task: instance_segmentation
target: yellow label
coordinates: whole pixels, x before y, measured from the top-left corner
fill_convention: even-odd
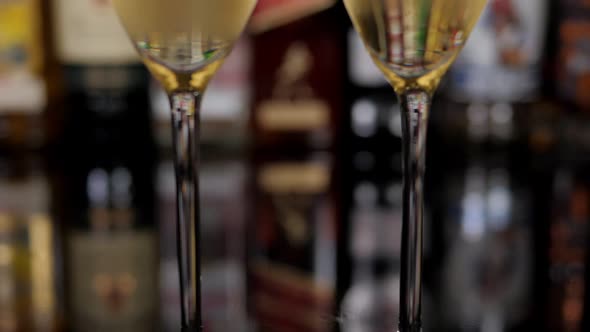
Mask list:
[[[313,69],[314,59],[313,54],[306,44],[301,42],[295,42],[286,50],[281,63],[275,70],[275,80],[271,98],[260,103],[256,111],[256,120],[261,128],[265,130],[288,131],[303,131],[327,129],[330,124],[330,106],[323,100],[316,97],[314,89],[309,81],[309,74]]]
[[[13,71],[25,69],[34,72],[40,72],[42,63],[42,51],[40,34],[41,30],[39,5],[37,0],[5,0],[0,2],[0,76]]]
[[[324,164],[316,163],[294,163],[286,162],[268,165],[261,170],[258,179],[259,186],[264,190],[268,192],[279,193],[321,193],[327,190],[330,182],[330,177],[329,170]]]
[[[30,240],[31,264],[31,288],[32,308],[34,320],[37,327],[43,327],[55,319],[57,301],[54,287],[55,281],[53,242],[53,231],[51,221],[48,215],[39,213],[31,216],[28,227]]]
[[[29,215],[6,213],[0,213],[0,288],[4,289],[0,297],[0,316],[4,317],[4,321],[0,320],[0,331],[8,331],[19,330],[31,323],[36,331],[52,324],[56,317],[56,303],[54,262],[52,221],[46,213],[37,213]],[[6,314],[13,317],[10,325],[17,328],[8,329]],[[25,323],[22,317],[26,317],[30,322]],[[8,308],[14,308],[12,312],[5,310]],[[23,309],[19,316],[19,306]]]
[[[259,107],[257,114],[259,125],[266,130],[295,131],[302,131],[325,128],[329,125],[329,107],[324,101],[311,99],[312,100],[303,100],[295,102],[287,101],[275,100],[262,103]]]

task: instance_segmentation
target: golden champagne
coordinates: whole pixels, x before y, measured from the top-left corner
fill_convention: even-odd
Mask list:
[[[202,92],[213,75],[220,66],[244,28],[256,4],[256,0],[113,0],[115,7],[129,35],[142,58],[154,76],[161,82],[168,92],[194,90]]]
[[[343,0],[355,27],[361,36],[371,56],[399,94],[410,88],[419,88],[431,93],[436,89],[440,80],[459,53],[479,18],[488,0]]]

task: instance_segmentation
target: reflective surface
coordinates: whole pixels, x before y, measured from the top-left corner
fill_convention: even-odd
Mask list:
[[[375,154],[366,151],[343,156],[326,152],[289,154],[234,152],[223,156],[206,150],[202,168],[203,309],[205,331],[396,331],[399,310],[402,185],[399,152]],[[180,324],[179,289],[175,237],[174,169],[172,159],[117,159],[97,152],[75,164],[52,156],[3,155],[0,165],[0,331],[178,331]],[[547,156],[521,146],[497,149],[466,145],[461,150],[448,143],[455,158],[441,158],[436,135],[429,164],[435,170],[426,189],[424,299],[424,331],[585,331],[587,312],[587,224],[590,219],[590,185],[587,161],[558,159],[544,164]]]

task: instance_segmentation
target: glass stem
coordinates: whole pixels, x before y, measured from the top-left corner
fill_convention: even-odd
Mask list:
[[[423,240],[423,183],[425,168],[426,135],[430,106],[430,95],[423,90],[415,89],[410,89],[400,95],[402,110],[403,142],[403,213],[400,292],[400,332],[416,332],[421,331],[422,260]]]
[[[200,254],[199,181],[198,183],[199,153],[200,107],[202,94],[195,92],[180,92],[171,94],[170,99],[172,114],[173,141],[175,153],[176,190],[177,194],[177,252],[179,263],[179,267],[181,298],[181,315],[183,331],[200,331],[202,327],[201,316],[201,285]]]

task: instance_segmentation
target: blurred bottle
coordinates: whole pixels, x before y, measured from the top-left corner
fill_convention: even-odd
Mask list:
[[[587,331],[589,322],[587,315],[589,311],[588,268],[589,257],[588,224],[590,220],[590,180],[587,174],[588,162],[562,160],[556,170],[553,183],[552,207],[551,220],[548,231],[548,246],[547,250],[549,287],[545,294],[547,306],[544,310],[549,314],[545,323],[552,330],[557,330],[566,332]]]
[[[569,104],[571,110],[579,109],[587,112],[590,108],[590,97],[587,92],[590,88],[590,49],[588,45],[590,42],[590,5],[587,1],[575,0],[568,1],[556,1],[556,14],[557,18],[555,36],[557,53],[554,61],[556,81],[555,87],[559,96]]]
[[[523,102],[537,98],[540,92],[544,46],[547,30],[549,1],[513,0],[492,0],[483,14],[479,22],[449,75],[450,80],[448,90],[451,95],[458,100],[470,100],[475,99],[484,101]]]
[[[260,331],[332,331],[330,318],[334,308],[336,271],[337,229],[337,213],[335,204],[334,161],[331,156],[323,153],[308,153],[281,157],[275,156],[262,156],[256,159],[252,177],[254,193],[249,231],[248,286],[250,311],[257,321]]]
[[[47,17],[42,17],[42,2],[38,0],[15,0],[0,2],[0,149],[7,150],[28,150],[40,148],[43,144],[44,137],[43,124],[43,114],[47,101],[46,83],[43,76],[44,72],[45,53],[44,40],[42,34],[44,21]]]
[[[528,127],[530,117],[536,112],[542,93],[544,73],[544,61],[549,23],[549,0],[491,0],[465,47],[449,73],[446,87],[442,89],[447,94],[449,101],[441,111],[433,112],[434,122],[445,128],[447,136],[466,138],[483,143],[502,144],[519,140]]]
[[[109,1],[53,0],[54,26],[57,58],[61,63],[65,89],[64,129],[61,135],[61,145],[53,156],[56,170],[55,209],[61,223],[63,236],[68,328],[72,331],[159,331],[159,318],[158,241],[155,217],[155,146],[152,138],[148,90],[149,76],[137,57],[121,26]]]
[[[505,153],[485,152],[462,159],[461,165],[452,165],[453,161],[447,161],[438,166],[444,169],[443,179],[435,196],[439,205],[431,234],[441,243],[438,250],[438,264],[430,275],[433,280],[441,280],[443,284],[437,288],[436,303],[439,308],[431,322],[444,330],[485,331],[528,331],[537,326],[537,322],[529,320],[535,307],[534,271],[533,252],[533,221],[530,203],[530,190],[523,178],[526,173],[526,166],[520,166]]]
[[[150,145],[151,129],[150,112],[148,92],[149,74],[140,62],[118,19],[110,1],[72,0],[52,0],[53,24],[56,58],[61,63],[65,92],[65,103],[63,113],[63,131],[61,135],[62,143],[76,146],[84,150],[89,142],[83,139],[91,137],[97,139],[97,144],[105,144],[117,147],[113,142],[140,149]],[[98,131],[93,135],[88,135],[83,131],[92,128]]]
[[[554,50],[551,64],[553,69],[554,79],[550,87],[557,93],[559,102],[560,114],[568,114],[561,117],[555,126],[555,130],[558,142],[557,151],[561,158],[565,158],[569,163],[577,163],[584,159],[590,151],[590,99],[587,92],[590,87],[590,30],[590,3],[582,1],[573,0],[569,1],[554,1],[554,32],[551,39]]]
[[[253,193],[250,217],[248,272],[249,308],[262,331],[332,331],[332,322],[330,318],[335,309],[337,233],[339,216],[336,153],[341,133],[341,115],[345,85],[345,36],[342,32],[344,13],[342,4],[332,0],[290,1],[260,1],[251,22],[253,37],[253,71],[254,92],[250,122],[253,136],[252,163],[252,187]]]
[[[153,156],[130,149],[124,150],[93,144],[92,149],[80,151],[74,148],[57,157],[58,162],[54,196],[55,210],[62,226],[62,236],[64,240],[64,260],[66,280],[67,322],[69,331],[158,331],[158,298],[159,294],[158,273],[158,241],[156,233]],[[86,130],[91,137],[86,139],[94,142],[103,140],[96,130]]]
[[[250,85],[250,79],[252,63],[252,50],[251,39],[245,35],[235,46],[223,65],[211,81],[204,96],[201,112],[201,131],[200,135],[201,145],[228,150],[238,150],[246,145],[249,139],[247,122],[251,99],[252,89]],[[168,97],[157,81],[152,80],[150,91],[151,101],[153,112],[153,123],[156,140],[160,149],[171,155],[172,149],[171,115]]]
[[[341,2],[334,6],[335,0],[289,1],[260,1],[252,19],[251,26],[253,33],[254,61],[252,73],[255,86],[254,97],[250,122],[254,137],[253,142],[256,147],[331,148],[336,146],[340,128],[345,73],[344,58],[345,36],[341,33],[342,20],[345,16]]]
[[[39,332],[51,332],[60,330],[62,314],[61,283],[59,252],[59,238],[50,214],[50,189],[43,165],[38,160],[26,155],[5,155],[0,161],[0,290],[0,330],[4,332],[30,331]]]

